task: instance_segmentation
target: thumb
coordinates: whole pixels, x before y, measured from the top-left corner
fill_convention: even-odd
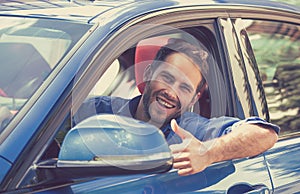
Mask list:
[[[180,127],[179,126],[174,118],[173,120],[172,118],[171,123],[171,127],[174,132],[175,133],[182,139],[184,139],[192,137],[192,135],[187,131]]]

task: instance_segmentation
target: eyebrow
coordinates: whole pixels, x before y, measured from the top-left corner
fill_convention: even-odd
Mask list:
[[[172,74],[167,71],[163,70],[162,72],[161,70],[161,74],[165,74],[170,77],[174,80],[175,80],[175,78]]]
[[[169,76],[174,80],[176,80],[174,76],[167,71],[163,70],[162,72],[161,70],[161,74],[167,74],[165,75]],[[194,89],[191,85],[184,82],[185,83],[180,84],[186,87],[190,90],[193,91]]]

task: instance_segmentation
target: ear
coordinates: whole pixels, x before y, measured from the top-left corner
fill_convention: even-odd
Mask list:
[[[201,93],[199,92],[197,92],[193,98],[190,105],[193,106],[197,101],[198,103],[199,98],[201,97]]]
[[[153,73],[151,68],[151,64],[147,65],[147,66],[144,71],[143,77],[143,81],[145,82],[150,81],[151,77],[152,77],[152,73]]]

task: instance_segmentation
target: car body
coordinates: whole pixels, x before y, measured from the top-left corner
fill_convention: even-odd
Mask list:
[[[299,160],[300,150],[299,123],[300,17],[300,9],[290,5],[264,1],[192,1],[186,0],[140,1],[128,0],[116,1],[89,1],[28,1],[0,2],[0,52],[1,63],[0,90],[0,119],[1,123],[0,140],[0,192],[19,193],[187,193],[270,193],[300,193],[300,165]],[[281,129],[280,139],[273,148],[255,157],[215,163],[202,172],[193,175],[181,177],[169,166],[162,165],[160,169],[146,169],[146,162],[140,165],[141,171],[113,169],[109,170],[93,168],[89,170],[79,167],[76,172],[72,167],[64,169],[72,175],[64,175],[64,170],[56,172],[58,166],[50,164],[50,170],[41,175],[39,170],[46,159],[57,157],[50,154],[59,148],[51,145],[57,141],[60,147],[71,127],[76,130],[73,125],[73,116],[85,99],[97,95],[106,95],[130,98],[139,94],[135,77],[135,60],[137,45],[142,40],[157,36],[184,37],[188,39],[192,37],[204,44],[213,56],[208,83],[207,95],[201,98],[200,107],[194,107],[194,111],[205,117],[233,116],[242,119],[252,116],[258,116],[279,125]],[[131,160],[122,157],[124,163]],[[80,156],[70,152],[75,158]],[[109,144],[104,144],[106,150]]]

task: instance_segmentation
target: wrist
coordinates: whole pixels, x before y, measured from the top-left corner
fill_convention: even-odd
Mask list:
[[[201,155],[205,155],[209,164],[211,164],[219,161],[218,157],[219,157],[217,153],[218,153],[216,144],[217,144],[218,139],[213,139],[205,142],[201,142],[203,143],[201,147],[200,145],[200,150],[199,150]]]

